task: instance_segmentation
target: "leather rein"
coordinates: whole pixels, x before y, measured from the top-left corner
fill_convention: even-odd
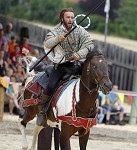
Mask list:
[[[104,74],[99,81],[97,78],[98,76],[95,69],[97,67],[95,65],[90,62],[88,68],[87,69],[87,73],[88,79],[92,77],[93,81],[92,83],[96,84],[96,87],[92,89],[89,88],[88,85],[85,84],[81,78],[80,80],[83,85],[87,90],[90,96],[91,95],[92,95],[94,91],[98,91],[100,87],[102,87],[100,83],[102,80],[103,79],[110,76],[106,75],[108,74]],[[77,106],[82,113],[88,117],[91,117],[92,115],[96,110],[95,108],[95,111],[93,107],[91,107],[90,110],[88,114],[84,112],[82,108],[79,106],[78,102],[76,102]],[[94,105],[96,105],[96,97],[97,99],[98,93],[97,96],[96,96],[94,101],[95,101]],[[104,58],[101,54],[98,58]],[[103,66],[101,66],[102,68],[100,69],[103,69]],[[89,84],[89,79],[88,82]]]

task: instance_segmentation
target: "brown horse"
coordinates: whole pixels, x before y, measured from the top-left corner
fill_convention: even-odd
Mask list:
[[[84,64],[81,77],[74,82],[72,98],[71,102],[72,108],[67,114],[63,116],[59,115],[58,119],[61,120],[61,129],[60,142],[61,150],[68,150],[69,138],[77,132],[78,132],[79,140],[79,144],[80,150],[86,150],[86,148],[89,136],[89,132],[91,127],[96,124],[97,109],[96,102],[96,98],[98,94],[98,90],[101,90],[104,94],[108,94],[112,89],[112,85],[110,80],[109,78],[107,62],[101,52],[99,51],[93,50],[95,51],[92,51],[88,54]],[[23,134],[24,134],[23,130],[23,126],[24,126],[37,115],[41,108],[39,107],[42,107],[38,105],[34,105],[29,107],[25,107],[25,112],[22,122],[21,120],[20,128]],[[27,90],[25,90],[24,95],[24,99],[29,99],[32,95],[32,93]],[[32,145],[31,150],[35,150],[36,137],[33,142],[33,147]],[[50,114],[49,114],[47,119],[51,119]],[[37,130],[37,135],[38,133],[41,130]],[[68,88],[65,92],[69,92]],[[58,108],[59,111],[63,108]],[[44,126],[48,125],[46,124],[46,122]],[[67,94],[66,97],[67,99]]]

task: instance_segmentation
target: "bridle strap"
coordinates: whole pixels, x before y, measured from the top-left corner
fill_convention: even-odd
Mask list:
[[[95,91],[98,91],[99,87],[98,83],[96,87],[97,88],[91,89],[84,83],[82,79],[80,79],[81,82],[87,90],[90,95]]]

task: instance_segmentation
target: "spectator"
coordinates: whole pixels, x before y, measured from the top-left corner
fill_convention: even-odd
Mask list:
[[[20,46],[18,44],[14,47],[14,51],[12,59],[11,59],[13,64],[17,64],[16,65],[21,63],[21,57],[22,55],[20,51]]]
[[[38,53],[33,53],[33,55],[30,53],[28,49],[24,48],[23,47],[22,52],[30,62],[28,65],[29,69],[37,60],[36,56],[34,56]],[[44,71],[46,67],[46,65],[42,62],[38,64],[36,68],[35,66],[35,70],[34,68],[35,73]],[[26,72],[29,73],[29,70]],[[33,52],[34,52],[34,51],[33,50]],[[37,56],[38,56],[38,55],[37,54]],[[32,72],[32,71],[31,70],[31,72]]]
[[[8,67],[12,69],[13,69],[14,72],[16,72],[16,68],[14,64],[12,62],[10,58],[8,58],[7,61]]]
[[[98,123],[101,124],[102,123],[106,113],[106,108],[105,110],[102,106],[102,96],[98,95],[97,99],[96,100],[98,107]]]
[[[16,80],[16,77],[13,75],[11,75],[10,78],[9,86],[7,91],[6,94],[8,96],[9,100],[9,112],[12,116],[13,112],[13,110],[16,105],[17,110],[18,109],[20,108],[17,102],[16,94],[17,94],[14,88],[14,86],[16,83],[15,84]]]
[[[13,26],[12,23],[9,23],[6,25],[5,36],[7,38],[8,42],[11,42],[11,37],[13,37],[14,36],[15,38],[15,33],[11,30],[13,30]]]
[[[7,68],[8,70],[8,65],[6,61],[4,59],[4,54],[5,54],[4,50],[0,49],[0,75],[1,77],[5,76],[6,72]]]
[[[15,74],[16,74],[17,83],[18,82],[23,82],[25,78],[26,74],[24,68],[20,65],[18,64],[16,67],[17,70]]]
[[[118,112],[119,114],[119,120],[118,124],[120,125],[124,125],[123,119],[124,113],[124,109],[121,105],[121,103],[118,95],[114,93],[110,93],[110,94],[106,96],[106,101],[104,106],[102,107],[105,108],[107,112],[106,113],[106,124],[110,124],[110,120],[111,112]],[[118,90],[118,86],[117,85],[113,85],[113,90]]]
[[[18,66],[22,64],[22,57],[17,55],[15,58],[16,62],[15,65],[17,70],[17,66]]]
[[[41,57],[40,56],[40,54],[38,50],[36,49],[35,49],[31,51],[31,55],[36,57],[37,58]]]
[[[0,29],[0,49],[4,50],[4,52],[5,50],[4,59],[7,59],[9,57],[8,50],[8,43],[7,39],[4,35],[4,33],[3,29],[4,28]]]
[[[23,57],[22,50],[24,48],[25,48],[29,50],[30,52],[31,48],[29,45],[29,39],[25,37],[24,36],[22,43],[20,47],[20,51]]]
[[[0,29],[3,29],[3,26],[0,22]]]
[[[11,37],[11,42],[8,43],[8,47],[9,47],[8,49],[10,56],[11,61],[13,57],[15,52],[14,53],[14,48],[17,44],[16,41],[16,37],[12,36],[14,37]]]

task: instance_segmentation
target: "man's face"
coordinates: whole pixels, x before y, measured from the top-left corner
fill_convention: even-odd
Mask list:
[[[63,24],[66,29],[71,29],[74,22],[74,13],[72,12],[65,12],[64,15],[63,20]]]

